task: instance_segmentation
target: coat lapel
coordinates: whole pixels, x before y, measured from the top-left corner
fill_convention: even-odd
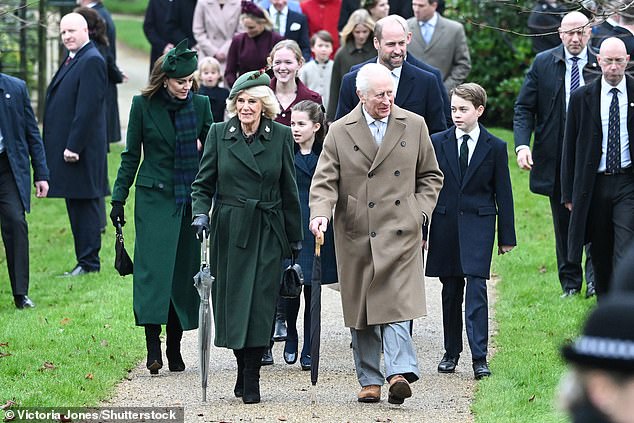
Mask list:
[[[345,117],[345,127],[353,143],[370,162],[373,162],[377,154],[378,148],[368,126],[362,111],[362,103],[359,103],[352,112]]]
[[[591,111],[591,115],[595,125],[598,129],[598,134],[602,137],[601,109],[601,79],[593,81],[593,86],[586,90],[584,94],[586,104],[587,108]]]
[[[315,168],[310,169],[307,165],[305,160],[299,159],[298,161],[298,155],[300,155],[299,150],[295,155],[295,163],[296,169],[306,174],[307,176],[312,177],[314,173]]]
[[[240,161],[246,166],[257,174],[261,176],[261,172],[258,166],[253,153],[240,134],[240,124],[237,118],[235,117],[226,123],[223,139],[229,142],[228,150]],[[262,151],[264,148],[258,140],[257,141],[261,145],[256,149]]]
[[[378,151],[372,164],[371,170],[376,168],[386,159],[397,143],[397,142],[401,140],[406,128],[405,119],[405,115],[401,113],[400,109],[393,108],[388,120],[387,128],[381,144],[378,148]]]
[[[148,113],[153,123],[164,139],[168,144],[173,145],[175,141],[175,131],[169,113],[158,100],[149,102]]]
[[[631,157],[634,157],[634,93],[634,79],[626,75],[626,86],[628,99],[627,116],[627,124],[629,139],[629,148]]]
[[[490,139],[491,135],[480,125],[480,135],[478,140],[477,140],[475,148],[465,174],[462,185],[466,185],[469,181],[478,168],[482,163],[484,159],[488,154],[491,149],[490,143]]]
[[[440,15],[438,15],[438,19],[433,32],[432,37],[429,43],[425,45],[425,51],[430,50],[433,45],[437,43],[446,36],[446,27],[445,23]]]
[[[456,180],[458,185],[460,185],[460,173],[458,159],[458,154],[457,141],[455,135],[455,128],[447,133],[446,137],[441,144],[443,149],[444,154],[448,161],[451,172]]]
[[[415,86],[415,76],[411,71],[414,66],[404,60],[402,67],[401,75],[399,79],[397,94],[394,100],[395,104],[404,104],[412,92]]]
[[[47,93],[49,93],[61,82],[64,77],[78,62],[85,52],[89,49],[94,47],[92,42],[89,42],[77,52],[72,60],[70,60],[68,64],[63,63],[59,68],[53,78],[51,83],[48,88]]]

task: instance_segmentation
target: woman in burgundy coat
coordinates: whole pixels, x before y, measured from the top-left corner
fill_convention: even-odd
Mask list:
[[[240,17],[240,21],[246,32],[235,35],[232,40],[227,56],[226,68],[224,76],[227,88],[231,88],[237,77],[246,72],[262,69],[267,65],[267,54],[277,42],[281,41],[283,37],[277,33],[272,31],[273,25],[268,13],[250,1],[242,1],[242,13]]]

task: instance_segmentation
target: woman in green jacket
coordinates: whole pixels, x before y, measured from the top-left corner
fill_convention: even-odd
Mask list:
[[[198,328],[199,295],[193,285],[193,276],[197,273],[200,262],[200,246],[189,224],[192,218],[191,205],[191,185],[198,171],[201,146],[213,121],[208,97],[193,94],[192,88],[196,88],[193,74],[197,67],[196,52],[187,49],[185,40],[155,62],[147,88],[133,98],[128,127],[126,145],[113,189],[111,218],[114,225],[124,224],[124,207],[131,185],[135,182],[135,224],[136,236],[134,252],[133,303],[136,324],[145,327],[147,354],[147,366],[151,374],[157,374],[163,363],[159,336],[162,324],[166,324],[166,354],[170,371],[182,371],[186,368],[179,350],[183,331]]]
[[[279,111],[279,105],[274,94],[269,87],[270,78],[259,70],[242,74],[234,84],[230,93],[227,110],[232,117],[226,122],[212,125],[207,138],[200,169],[192,188],[194,220],[192,224],[201,238],[206,230],[210,232],[210,269],[215,278],[212,293],[215,327],[215,345],[232,349],[237,360],[237,379],[233,393],[247,404],[260,402],[259,373],[263,351],[269,344],[281,276],[281,259],[299,253],[303,237],[293,155],[293,140],[290,128],[273,121]],[[214,202],[210,229],[208,214],[212,206]]]

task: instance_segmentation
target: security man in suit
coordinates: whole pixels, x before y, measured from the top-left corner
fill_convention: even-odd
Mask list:
[[[581,260],[583,243],[592,242],[592,262],[595,274],[596,290],[598,298],[609,292],[613,269],[621,263],[634,236],[634,178],[632,158],[634,154],[632,140],[634,136],[634,78],[624,75],[630,58],[623,43],[619,38],[607,38],[601,45],[597,60],[603,72],[603,77],[580,89],[571,96],[567,115],[561,171],[562,199],[567,209],[571,211],[570,224],[568,235],[568,259],[572,261]]]
[[[587,17],[578,12],[571,12],[564,17],[559,32],[563,44],[537,55],[526,76],[515,104],[514,127],[515,150],[519,167],[530,171],[530,190],[535,193],[548,196],[554,225],[556,253],[559,279],[564,297],[578,294],[581,290],[582,280],[581,260],[574,262],[568,260],[567,240],[570,214],[561,202],[560,165],[567,104],[572,91],[598,78],[600,74],[595,55],[591,53],[587,46],[590,35],[590,28]],[[586,297],[594,296],[594,287],[590,261],[586,259],[586,280],[587,284]],[[533,130],[535,135],[532,151],[530,147],[530,141]]]
[[[100,198],[110,194],[107,179],[105,92],[107,81],[105,61],[89,38],[86,20],[76,12],[64,16],[60,22],[61,39],[69,53],[50,83],[47,92],[43,126],[46,157],[50,172],[50,184],[49,197],[65,199],[73,235],[76,259],[76,266],[64,275],[75,276],[100,270],[99,252],[101,247],[101,223]]]
[[[31,105],[25,81],[0,73],[0,211],[1,231],[5,249],[8,270],[15,304],[18,309],[34,307],[33,301],[28,297],[29,279],[29,254],[28,231],[25,215],[30,209],[30,194],[31,176],[29,170],[32,164],[35,179],[36,197],[47,197],[49,173],[46,163],[44,148]]]
[[[284,38],[296,41],[300,48],[305,61],[308,62],[311,58],[311,48],[310,44],[308,23],[306,17],[301,13],[290,9],[287,4],[289,0],[272,0],[270,5],[267,10],[274,24],[273,30],[283,36]]]

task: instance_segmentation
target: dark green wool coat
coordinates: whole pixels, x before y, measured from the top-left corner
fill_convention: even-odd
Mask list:
[[[301,214],[295,175],[292,138],[290,128],[262,117],[258,131],[252,144],[246,144],[238,119],[235,117],[226,122],[212,125],[207,138],[199,173],[193,185],[193,215],[208,213],[215,195],[210,234],[210,270],[216,279],[212,289],[212,295],[215,323],[215,345],[235,349],[268,345],[281,277],[281,258],[290,256],[289,242],[302,241]]]
[[[176,204],[173,185],[174,153],[176,136],[172,121],[158,93],[152,99],[142,96],[134,96],[132,104],[127,133],[126,148],[122,154],[120,166],[113,190],[112,200],[126,202],[130,187],[135,181],[135,221],[136,237],[134,250],[133,303],[136,325],[166,324],[171,299],[184,330],[195,329],[198,325],[199,296],[193,285],[193,276],[199,271],[200,257],[200,245],[191,226],[191,206]],[[204,141],[212,121],[210,105],[207,97],[194,95],[193,100],[197,118],[197,129],[200,141]]]

